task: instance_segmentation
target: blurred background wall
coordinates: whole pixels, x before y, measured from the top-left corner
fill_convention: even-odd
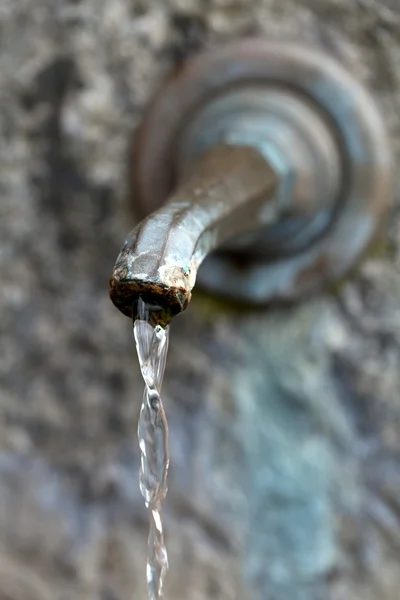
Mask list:
[[[373,91],[385,115],[398,158],[400,131],[400,5],[396,0],[18,0],[0,1],[0,600],[144,600],[147,517],[137,483],[139,462],[136,427],[142,389],[129,320],[118,313],[108,300],[108,277],[124,237],[135,223],[134,206],[127,196],[127,155],[132,133],[147,103],[168,70],[197,49],[247,34],[305,40],[337,56]],[[164,509],[171,568],[166,583],[166,598],[200,600],[398,600],[400,581],[400,227],[398,204],[393,210],[388,232],[354,276],[334,291],[287,311],[237,312],[198,293],[186,313],[174,321],[164,390],[171,431],[170,491]]]

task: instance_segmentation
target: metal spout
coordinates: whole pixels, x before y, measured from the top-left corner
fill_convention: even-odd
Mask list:
[[[185,176],[182,183],[162,207],[140,222],[129,235],[118,257],[110,281],[110,296],[114,304],[126,315],[131,317],[139,297],[161,310],[157,310],[158,320],[166,324],[176,315],[185,309],[189,303],[200,264],[209,253],[233,237],[275,222],[280,211],[279,202],[275,199],[278,179],[274,171],[258,150],[249,146],[217,145],[196,160]]]
[[[153,319],[165,324],[187,307],[195,281],[206,290],[225,298],[260,306],[276,301],[291,301],[305,297],[342,277],[356,264],[383,224],[391,196],[391,156],[385,128],[379,111],[367,92],[340,64],[320,51],[295,44],[248,38],[194,57],[165,83],[148,108],[137,134],[132,172],[133,195],[136,206],[146,218],[130,234],[117,260],[111,279],[110,298],[125,315],[132,317],[139,295],[155,307]],[[198,271],[201,261],[211,253],[202,268]]]

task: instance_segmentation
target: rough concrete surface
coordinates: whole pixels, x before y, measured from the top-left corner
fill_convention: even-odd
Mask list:
[[[334,54],[353,69],[375,95],[385,115],[398,159],[400,138],[400,8],[398,0],[37,0],[0,0],[0,22],[0,600],[145,600],[144,565],[148,522],[137,484],[138,456],[136,425],[142,390],[129,321],[116,311],[108,299],[108,277],[122,241],[135,221],[134,208],[127,198],[127,155],[132,133],[151,95],[169,69],[198,48],[247,34],[303,39]],[[198,600],[397,600],[400,583],[400,224],[398,203],[393,209],[386,238],[350,280],[335,292],[292,309],[254,314],[233,311],[198,294],[187,311],[173,323],[165,387],[166,406],[171,425],[171,477],[165,515],[171,569],[166,583],[166,598]]]

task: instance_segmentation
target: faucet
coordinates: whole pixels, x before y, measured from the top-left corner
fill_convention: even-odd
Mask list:
[[[333,58],[314,48],[257,39],[245,39],[199,55],[187,62],[162,88],[149,108],[136,137],[132,166],[132,187],[134,199],[143,219],[128,236],[117,259],[110,281],[110,296],[116,307],[129,317],[134,316],[139,296],[158,309],[156,319],[165,324],[187,307],[196,281],[207,290],[233,300],[260,306],[273,301],[291,301],[305,296],[344,276],[358,261],[384,223],[391,195],[391,162],[389,146],[381,114],[367,91]]]
[[[223,242],[242,232],[250,231],[258,224],[270,224],[276,219],[276,206],[272,201],[277,185],[277,178],[274,171],[257,150],[251,147],[216,145],[196,162],[191,173],[171,196],[167,203],[141,222],[130,234],[118,258],[111,281],[112,299],[122,311],[131,315],[133,301],[140,294],[149,303],[164,308],[166,315],[172,316],[184,310],[189,302],[199,266],[205,257]]]

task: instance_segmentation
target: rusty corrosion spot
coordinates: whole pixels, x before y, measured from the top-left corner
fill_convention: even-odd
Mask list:
[[[141,298],[148,304],[155,308],[152,312],[153,324],[158,324],[164,327],[169,324],[172,318],[187,308],[190,300],[190,294],[183,288],[173,288],[154,283],[147,281],[145,284],[139,281],[120,281],[112,275],[110,282],[110,297],[115,306],[125,315],[132,319],[135,315],[136,306],[139,298]]]

